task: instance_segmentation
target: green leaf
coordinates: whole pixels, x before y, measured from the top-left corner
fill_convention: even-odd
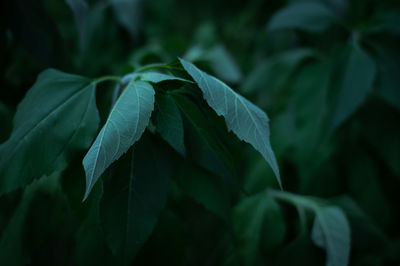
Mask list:
[[[272,197],[265,192],[260,193],[244,199],[233,209],[233,226],[237,239],[244,265],[256,265],[259,258],[265,251],[261,250],[261,246],[266,247],[275,247],[283,242],[285,234],[285,226],[283,217],[279,206]],[[265,241],[268,243],[263,243],[260,241]]]
[[[344,122],[360,107],[367,97],[368,93],[372,90],[376,72],[376,68],[374,62],[367,53],[365,53],[359,46],[355,45],[351,46],[350,53],[343,71],[343,79],[339,89],[332,117],[331,126],[331,132],[340,126]]]
[[[269,120],[267,116],[263,111],[243,97],[235,92],[225,84],[219,80],[205,73],[192,64],[181,59],[180,61],[184,68],[198,84],[203,93],[204,98],[209,105],[215,110],[218,115],[222,115],[225,119],[228,130],[232,130],[240,139],[249,143],[262,154],[264,158],[272,168],[281,187],[281,183],[278,165],[270,144],[269,137],[270,132],[269,127]]]
[[[179,153],[183,156],[187,155],[186,154],[186,150],[184,144],[184,131],[182,118],[179,110],[174,100],[171,95],[167,94],[160,93],[156,95],[156,106],[158,107],[158,111],[155,117],[155,124],[157,132]]]
[[[128,265],[150,235],[166,202],[169,188],[169,184],[171,176],[171,164],[169,160],[170,156],[165,150],[159,148],[159,143],[154,143],[145,137],[139,142],[111,168],[111,177],[109,181],[105,186],[105,191],[101,206],[101,218],[107,241],[112,251],[118,258],[118,265]]]
[[[327,254],[327,266],[341,266],[349,264],[350,244],[350,229],[349,224],[345,215],[340,208],[334,207],[325,207],[317,211],[312,231],[312,241],[318,246],[325,249]]]
[[[206,60],[210,61],[210,66],[215,74],[223,80],[229,83],[236,83],[240,82],[243,76],[239,68],[231,54],[228,51],[222,44],[218,44],[208,51],[206,55]]]
[[[228,221],[230,206],[229,199],[229,195],[226,190],[226,186],[221,180],[205,171],[192,165],[188,165],[186,162],[184,167],[183,167],[179,176],[179,184],[183,192],[185,193],[195,201],[203,206],[210,211],[223,219],[223,220]]]
[[[154,107],[154,89],[150,84],[142,81],[136,81],[132,80],[122,93],[113,107],[107,120],[91,147],[84,158],[83,163],[86,174],[86,190],[84,200],[87,198],[93,186],[101,175],[107,168],[113,162],[119,158],[140,138],[148,124]]]
[[[2,233],[0,243],[0,261],[5,262],[10,266],[25,265],[29,262],[26,261],[26,255],[24,251],[26,236],[25,228],[26,228],[28,214],[34,198],[40,188],[47,185],[59,176],[59,171],[49,176],[44,176],[43,178],[36,180],[26,187],[24,191],[20,202],[9,222],[7,226]]]
[[[275,14],[271,19],[268,25],[268,31],[291,29],[301,30],[315,33],[322,32],[335,22],[336,19],[333,13],[321,2],[314,1],[316,2],[304,2],[292,4],[282,9]]]
[[[196,45],[192,47],[188,50],[184,56],[186,60],[194,62],[199,61],[207,62],[212,71],[216,74],[216,76],[229,83],[236,83],[240,82],[243,76],[239,68],[231,54],[230,54],[223,44],[218,44],[210,48],[202,47],[205,45]]]
[[[278,91],[284,87],[290,80],[291,76],[297,67],[306,59],[313,56],[313,51],[309,49],[301,48],[279,54],[263,61],[259,64],[255,66],[254,70],[251,71],[241,87],[241,92],[252,93],[259,91]]]
[[[184,96],[174,93],[173,96],[175,102],[182,111],[187,119],[189,120],[190,124],[185,127],[185,137],[190,140],[186,142],[186,147],[189,159],[192,156],[201,166],[215,174],[225,178],[231,178],[235,173],[235,169],[232,156],[226,148],[217,137],[212,127],[208,122],[206,118],[197,105]]]
[[[99,120],[95,102],[95,84],[86,78],[61,72],[53,69],[49,69],[41,73],[36,82],[19,105],[13,121],[14,127],[10,138],[0,146],[0,194],[19,188],[44,175],[63,168],[75,152],[88,148],[97,129]]]

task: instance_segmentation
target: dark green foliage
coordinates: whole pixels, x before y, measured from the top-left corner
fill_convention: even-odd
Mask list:
[[[398,265],[400,261],[399,201],[400,175],[400,30],[400,4],[393,0],[376,1],[370,0],[211,1],[75,0],[17,0],[0,3],[0,86],[0,265],[255,265],[329,265]]]

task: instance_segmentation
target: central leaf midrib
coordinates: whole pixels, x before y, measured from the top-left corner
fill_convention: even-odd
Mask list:
[[[127,87],[122,93],[117,100],[111,111],[105,124],[104,129],[102,132],[98,145],[99,148],[97,150],[94,164],[93,169],[91,175],[90,182],[88,185],[89,189],[92,185],[93,181],[93,177],[95,173],[97,166],[99,155],[103,143],[105,132],[106,132],[110,122],[112,122],[111,119],[112,115],[113,117],[114,112],[118,111],[118,108],[124,96],[127,92],[130,87],[130,85],[127,86]],[[131,87],[136,82],[134,81],[133,81]],[[137,130],[137,126],[136,124],[136,129],[134,130]],[[138,92],[135,89],[136,93]],[[138,120],[137,118],[137,122],[138,124]]]
[[[52,163],[52,164],[57,161],[59,157],[64,151],[76,134],[78,130],[79,126],[77,126],[74,131],[73,133],[64,146],[59,153],[55,158]],[[91,93],[90,98],[86,107],[85,111],[78,124],[79,125],[81,125],[84,118],[87,115],[91,101],[94,95],[94,93]],[[93,89],[94,91],[94,88]]]

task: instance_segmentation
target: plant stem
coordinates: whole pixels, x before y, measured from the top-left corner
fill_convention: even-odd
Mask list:
[[[179,70],[182,68],[177,67],[169,66],[171,65],[161,64],[152,64],[145,66],[141,68],[140,68],[134,72],[143,72],[151,69],[160,68],[171,69],[175,69]]]
[[[100,83],[106,81],[114,81],[119,83],[120,81],[121,83],[121,78],[117,76],[113,76],[109,75],[110,76],[103,76],[94,80],[93,83],[95,84]]]
[[[310,199],[306,197],[296,195],[288,192],[269,189],[268,188],[268,193],[275,198],[282,201],[292,204],[296,206],[300,206],[306,209],[308,209],[317,212],[320,208],[320,207],[317,203]]]

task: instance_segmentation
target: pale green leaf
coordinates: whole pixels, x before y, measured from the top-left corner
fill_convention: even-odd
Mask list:
[[[61,169],[68,163],[70,157],[76,152],[88,148],[98,127],[99,118],[95,102],[95,84],[86,78],[61,72],[51,69],[41,73],[36,82],[19,105],[13,121],[14,128],[9,139],[0,146],[0,194],[14,190],[29,183],[34,179]]]
[[[363,103],[372,89],[374,80],[375,80],[376,70],[375,64],[369,55],[356,45],[351,46],[350,53],[343,71],[344,75],[336,100],[336,105],[333,112],[331,127],[331,132],[337,128],[351,116]]]
[[[181,59],[180,61],[184,68],[192,77],[195,80],[202,91],[206,102],[215,110],[218,115],[222,115],[225,119],[228,130],[232,130],[240,139],[249,143],[262,154],[265,160],[269,163],[273,170],[281,187],[281,183],[278,165],[270,144],[269,136],[270,132],[269,127],[269,120],[267,116],[263,111],[243,97],[235,92],[229,87],[221,81],[213,77],[202,71],[192,64]]]
[[[290,5],[282,9],[275,14],[271,19],[268,25],[268,30],[270,31],[290,29],[295,29],[312,32],[322,32],[332,24],[336,19],[333,13],[321,2],[315,1],[317,2],[301,2]]]
[[[327,254],[327,259],[326,266],[344,266],[349,264],[350,244],[350,227],[346,217],[342,210],[336,207],[325,207],[317,211],[315,220],[312,231],[312,241],[318,246],[325,249]]]
[[[158,111],[155,117],[155,124],[157,132],[179,153],[185,157],[186,151],[184,144],[184,131],[182,118],[179,110],[173,98],[168,94],[163,94],[159,93],[156,98],[156,106],[158,107]]]
[[[122,93],[113,107],[107,120],[91,147],[84,158],[83,163],[86,174],[86,190],[84,200],[88,196],[93,186],[101,175],[111,163],[118,159],[123,154],[140,138],[148,124],[152,112],[154,107],[154,89],[150,84],[142,81],[136,81],[132,80]]]

